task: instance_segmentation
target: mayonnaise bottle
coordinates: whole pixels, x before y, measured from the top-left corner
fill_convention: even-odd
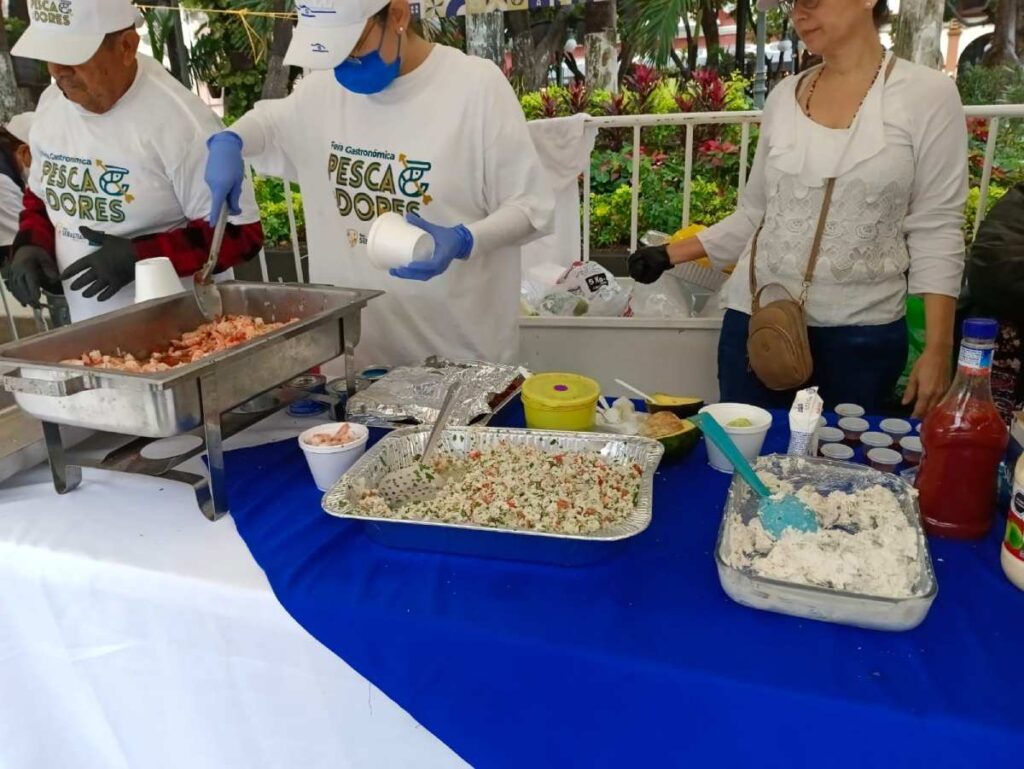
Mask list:
[[[1019,589],[1024,590],[1024,455],[1017,462],[1014,475],[1013,489],[1004,540],[1001,550],[1001,564],[1008,579]]]

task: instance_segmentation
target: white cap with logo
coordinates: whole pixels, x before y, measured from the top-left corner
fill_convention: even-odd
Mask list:
[[[30,111],[15,115],[5,126],[6,130],[17,139],[25,144],[29,144],[31,129],[34,119],[35,113]]]
[[[142,16],[129,0],[28,0],[30,24],[10,53],[15,56],[69,66],[84,64],[96,53],[107,34],[143,24]]]
[[[288,65],[317,70],[333,69],[349,57],[363,33],[368,19],[389,4],[390,0],[314,0],[310,2],[296,2],[298,24],[294,31],[293,38],[284,61]]]

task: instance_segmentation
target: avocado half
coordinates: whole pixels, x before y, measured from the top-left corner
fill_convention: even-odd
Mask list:
[[[697,415],[706,404],[702,399],[694,397],[672,396],[661,393],[656,393],[651,396],[654,400],[646,403],[648,411],[653,414],[665,411],[670,411],[680,418],[685,419]]]

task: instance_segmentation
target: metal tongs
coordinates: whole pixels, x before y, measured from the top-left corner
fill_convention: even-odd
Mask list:
[[[202,269],[194,276],[193,287],[193,292],[200,310],[205,318],[212,321],[223,314],[223,302],[219,291],[213,279],[213,272],[218,262],[228,220],[228,207],[226,203],[222,206],[214,232],[209,255]]]

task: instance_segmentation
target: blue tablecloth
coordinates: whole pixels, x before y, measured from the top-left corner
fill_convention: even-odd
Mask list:
[[[786,767],[976,767],[1018,755],[1022,736],[1018,645],[1024,640],[1024,596],[1007,582],[999,568],[998,535],[976,544],[934,541],[931,548],[941,590],[922,627],[902,635],[854,629],[751,610],[730,602],[719,585],[712,552],[729,479],[708,468],[703,445],[681,464],[663,466],[656,480],[654,524],[611,561],[576,569],[391,550],[370,541],[358,525],[325,515],[299,449],[290,442],[234,452],[228,458],[232,510],[238,529],[286,610],[308,631],[396,701],[429,730],[475,767]],[[784,450],[787,431],[778,417],[765,450]],[[523,418],[513,409],[510,425]]]

